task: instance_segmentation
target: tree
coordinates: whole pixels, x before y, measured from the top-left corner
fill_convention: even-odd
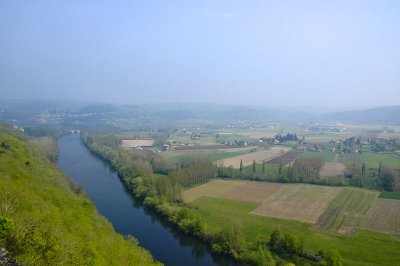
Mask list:
[[[285,234],[283,239],[282,240],[282,245],[285,252],[289,254],[295,254],[297,251],[297,243],[295,239],[290,235],[289,234]]]
[[[314,181],[319,178],[319,173],[321,169],[324,164],[324,161],[320,158],[300,158],[295,160],[293,164],[293,169],[294,177],[299,178],[301,182],[302,181]]]
[[[240,173],[242,173],[243,169],[243,163],[241,158],[240,165],[240,169],[239,167]]]
[[[361,173],[363,177],[365,176],[366,172],[366,165],[364,162],[362,165],[362,169],[361,172],[363,173]]]
[[[279,165],[279,171],[278,169],[279,177],[282,177],[283,170],[283,166],[281,162]]]
[[[255,173],[256,171],[256,162],[257,161],[253,160],[252,168],[252,172]]]
[[[280,233],[278,229],[274,229],[271,234],[270,239],[268,243],[270,250],[276,253],[279,253],[281,249],[280,245],[281,241],[281,237]]]
[[[382,185],[382,188],[387,191],[393,191],[394,189],[395,181],[397,176],[393,169],[385,165],[381,165],[380,168],[380,173],[379,177]]]
[[[263,159],[262,166],[262,173],[265,173],[265,162]]]

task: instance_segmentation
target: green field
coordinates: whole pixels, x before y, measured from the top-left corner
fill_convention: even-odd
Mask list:
[[[222,160],[228,158],[247,154],[251,152],[250,150],[242,151],[209,151],[205,150],[201,150],[197,153],[193,153],[194,155],[205,156],[215,161]],[[180,162],[182,158],[183,158],[189,155],[187,154],[181,154],[177,155],[174,155],[167,158],[175,162]]]
[[[382,192],[379,194],[379,198],[383,198],[392,199],[400,200],[400,192],[388,192],[384,191],[386,192]]]
[[[282,232],[288,233],[299,239],[304,239],[306,250],[316,252],[321,249],[324,250],[338,250],[344,261],[345,265],[358,265],[362,266],[373,265],[397,265],[400,260],[399,245],[400,247],[400,236],[388,235],[367,231],[359,230],[350,237],[333,233],[312,229],[312,225],[308,223],[249,214],[252,210],[256,208],[258,204],[252,203],[247,203],[222,199],[203,197],[194,201],[190,204],[200,216],[204,218],[209,226],[211,231],[215,232],[229,225],[239,225],[242,229],[248,246],[254,245],[257,240],[263,240],[268,239],[272,231],[277,228]]]
[[[360,155],[361,157],[362,162],[366,164],[368,168],[378,168],[379,166],[379,162],[381,162],[386,165],[392,168],[396,169],[400,169],[400,159],[391,155],[386,154],[372,153],[364,153]]]
[[[315,152],[307,151],[300,156],[300,158],[304,158],[317,157],[322,159],[326,162],[331,162],[334,158],[336,154],[330,151]]]

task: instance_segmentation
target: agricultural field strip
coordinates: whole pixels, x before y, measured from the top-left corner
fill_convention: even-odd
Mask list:
[[[346,169],[344,164],[340,163],[338,163],[338,154],[335,154],[335,155],[331,162],[325,162],[323,167],[321,170],[320,175],[325,177],[329,176],[330,177],[343,177],[345,169]]]
[[[226,199],[244,202],[248,202],[261,204],[263,202],[269,197],[274,194],[281,190],[285,185],[283,184],[273,183],[261,182],[247,181],[240,185],[241,186],[236,187],[229,191],[222,193],[220,197]]]
[[[155,141],[156,140],[151,140],[149,139],[145,140],[122,140],[121,148],[133,148],[143,146],[150,146],[154,145]]]
[[[210,197],[220,198],[238,201],[256,203],[260,204],[268,197],[273,194],[280,190],[280,189],[286,185],[275,183],[259,182],[249,181],[227,180],[223,180],[217,179],[190,189],[183,192],[183,198],[185,202],[190,202],[195,200],[203,196]]]
[[[286,165],[290,164],[296,160],[303,152],[304,151],[293,149],[295,150],[290,150],[290,151],[280,156],[268,161],[267,163],[270,164],[281,164]]]
[[[232,157],[235,156],[236,152],[247,152],[253,149],[257,149],[257,146],[253,146],[233,148],[229,147],[223,148],[212,148],[212,146],[209,147],[211,148],[203,149],[196,149],[176,150],[169,150],[161,153],[161,155],[165,156],[166,157],[172,157],[185,155],[200,154],[204,154],[206,155],[210,153],[220,152],[231,153],[233,154]]]
[[[289,151],[291,150],[291,148],[285,147],[271,147],[271,148],[267,150],[263,150],[233,157],[222,160],[220,161],[222,162],[224,166],[231,166],[235,168],[240,168],[240,164],[241,160],[243,162],[243,166],[247,166],[252,164],[254,159],[257,163],[262,163],[264,160],[267,161],[283,155]]]
[[[345,167],[342,163],[332,162],[325,162],[323,167],[321,170],[320,175],[324,177],[335,177],[339,176],[341,177],[344,175]]]
[[[238,180],[228,181],[216,179],[209,182],[195,187],[187,190],[183,192],[183,200],[186,202],[190,202],[195,200],[203,196],[212,197],[216,197],[216,198],[220,197],[223,193],[228,192],[237,187],[242,185],[242,184],[247,181],[236,181]]]
[[[396,234],[400,235],[400,200],[378,198],[374,201],[373,205],[367,212],[364,218],[361,223],[361,228],[363,229],[385,233]]]
[[[353,234],[359,226],[365,214],[372,205],[378,196],[378,192],[358,189],[350,188],[342,188],[339,193],[329,204],[325,211],[318,219],[314,227],[314,228],[319,229],[326,230],[338,233],[349,235]]]
[[[315,223],[321,214],[324,213],[330,202],[332,200],[339,194],[341,188],[333,187],[328,187],[304,184],[287,184],[276,193],[265,199],[263,203],[257,208],[250,213],[265,216],[302,221],[311,223]]]
[[[191,189],[184,191],[183,196],[185,202],[189,203],[202,197],[218,198],[259,204],[250,214],[314,223],[314,228],[348,235],[354,233],[358,228],[385,233],[400,234],[400,200],[377,199],[378,192],[359,189],[338,187],[332,187],[303,184],[283,184],[262,182],[231,180],[221,180],[217,179]]]

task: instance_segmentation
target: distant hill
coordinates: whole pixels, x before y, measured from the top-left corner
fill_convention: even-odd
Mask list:
[[[400,105],[398,106],[391,106],[381,107],[364,110],[350,111],[330,113],[321,115],[321,120],[328,121],[347,122],[354,123],[371,124],[375,124],[400,125]]]

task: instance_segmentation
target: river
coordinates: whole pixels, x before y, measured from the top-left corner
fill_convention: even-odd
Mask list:
[[[140,245],[151,252],[154,257],[168,266],[191,265],[238,265],[240,264],[225,256],[219,256],[212,254],[209,248],[204,242],[189,236],[185,235],[172,226],[161,217],[154,212],[146,208],[138,201],[130,195],[121,182],[116,172],[109,165],[109,164],[91,153],[81,141],[78,134],[69,134],[58,139],[59,154],[58,163],[60,168],[64,174],[72,178],[80,185],[82,185],[99,212],[109,220],[113,225],[116,231],[124,235],[130,234],[139,240]]]

